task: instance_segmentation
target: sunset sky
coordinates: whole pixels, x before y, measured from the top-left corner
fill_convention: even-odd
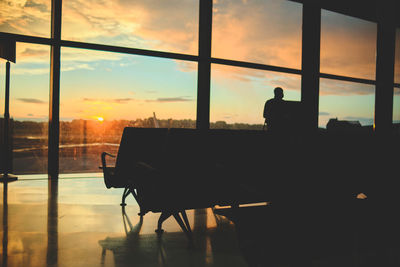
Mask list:
[[[105,120],[148,118],[155,112],[159,119],[196,119],[197,78],[197,62],[191,62],[69,48],[61,48],[61,120],[68,120],[80,118],[93,119],[103,116]],[[165,51],[196,55],[198,48],[198,0],[147,0],[143,1],[123,0],[64,0],[63,4],[62,39]],[[281,0],[236,0],[214,0],[212,46],[212,57],[252,62],[301,69],[301,36],[302,4]],[[264,102],[273,95],[274,86],[283,86],[287,100],[300,100],[301,76],[212,64],[210,121],[223,120],[227,122],[263,123],[262,112]],[[366,21],[323,10],[321,33],[321,72],[375,80],[376,24]],[[48,119],[49,83],[49,56],[50,50],[48,46],[17,43],[17,63],[11,65],[11,92],[10,113],[15,119],[44,120]],[[358,120],[365,125],[372,125],[374,105],[374,86],[324,79],[320,80],[320,126],[325,127],[328,118]],[[0,0],[0,31],[45,37],[50,37],[50,0],[18,0],[10,1]],[[396,82],[400,84],[400,30],[397,30],[396,53]],[[4,111],[4,61],[2,59],[0,71],[0,109]],[[400,120],[400,110],[399,89],[395,89],[394,120]]]

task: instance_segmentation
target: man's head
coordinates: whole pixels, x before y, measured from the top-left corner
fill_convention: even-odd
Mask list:
[[[283,93],[283,89],[280,87],[276,87],[274,90],[274,95],[276,99],[282,99],[284,95]]]

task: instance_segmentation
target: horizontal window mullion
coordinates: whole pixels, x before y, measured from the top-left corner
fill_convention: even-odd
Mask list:
[[[17,42],[32,43],[36,44],[51,45],[55,44],[55,42],[54,40],[50,38],[40,37],[31,36],[18,34],[8,33],[0,32],[0,38],[3,38],[15,40]]]
[[[249,68],[256,69],[272,71],[285,73],[298,74],[300,75],[302,72],[301,70],[289,68],[275,66],[262,64],[254,63],[239,61],[223,59],[215,58],[211,58],[211,63],[221,64],[226,65],[232,66]]]
[[[367,79],[357,78],[345,76],[329,74],[325,73],[320,73],[320,78],[324,78],[338,80],[352,82],[366,84],[376,85],[376,81]]]
[[[57,41],[51,38],[37,37],[17,34],[7,33],[0,32],[0,38],[5,38],[14,40],[18,42],[31,43],[37,44],[52,45],[56,45],[58,42],[61,46],[68,47],[79,48],[111,52],[115,52],[129,54],[149,56],[166,58],[183,60],[192,61],[198,61],[198,56],[176,53],[167,52],[152,50],[141,49],[124,47],[82,42],[70,41],[65,40]]]
[[[158,57],[173,59],[185,60],[190,61],[198,61],[198,56],[183,54],[150,50],[134,48],[123,47],[107,45],[90,43],[71,41],[61,40],[61,46],[66,47],[79,48],[95,50],[102,51],[122,53],[128,54],[139,55]]]

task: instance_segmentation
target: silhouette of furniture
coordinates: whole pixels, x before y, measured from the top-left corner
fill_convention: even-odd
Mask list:
[[[101,153],[102,166],[104,181],[107,188],[124,188],[121,205],[126,205],[126,197],[132,194],[140,208],[139,216],[143,216],[148,212],[161,212],[156,233],[162,233],[162,223],[172,215],[185,233],[191,238],[191,229],[185,210],[212,207],[216,205],[222,205],[237,206],[241,204],[266,201],[263,197],[254,193],[242,186],[240,179],[244,174],[235,173],[233,165],[242,166],[242,170],[248,169],[249,164],[259,165],[256,159],[259,155],[254,150],[259,146],[260,138],[265,139],[265,133],[261,131],[236,131],[214,130],[203,131],[194,129],[140,128],[126,127],[123,132],[117,156],[105,152]],[[107,166],[107,157],[116,157],[115,166]],[[239,140],[250,136],[248,143]]]
[[[207,130],[189,129],[140,128],[126,127],[123,132],[115,166],[107,166],[106,159],[109,154],[103,152],[101,156],[105,184],[107,188],[124,188],[121,205],[126,205],[125,198],[132,193],[140,208],[139,216],[143,216],[148,212],[160,213],[156,233],[163,233],[162,225],[165,220],[172,216],[191,240],[191,230],[186,214],[186,210],[223,206],[239,207],[243,204],[266,202],[272,203],[272,209],[295,211],[300,205],[305,215],[314,214],[318,215],[320,210],[331,210],[337,212],[338,216],[345,216],[347,209],[358,195],[363,192],[368,198],[368,202],[387,207],[396,207],[399,202],[396,198],[396,180],[393,175],[384,175],[395,170],[396,160],[389,151],[399,151],[400,143],[398,137],[389,138],[376,136],[369,132],[355,135],[344,132],[322,132],[291,136],[281,136],[262,131],[248,130],[233,130],[211,129]]]
[[[283,100],[280,104],[279,110],[283,113],[279,116],[282,120],[283,121],[279,124],[283,126],[283,129],[279,132],[286,131],[293,131],[298,132],[302,130],[304,126],[303,123],[304,117],[303,104],[299,101],[295,101]],[[268,129],[267,119],[265,118],[263,129],[264,130]]]

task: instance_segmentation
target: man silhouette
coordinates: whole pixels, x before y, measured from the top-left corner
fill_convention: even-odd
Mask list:
[[[265,119],[264,128],[266,124],[267,126],[267,130],[270,131],[274,130],[272,131],[282,130],[284,126],[285,122],[284,121],[285,114],[284,109],[284,105],[285,101],[283,99],[284,95],[283,90],[281,87],[276,87],[274,90],[274,98],[267,100],[265,104],[264,109],[263,116]]]

